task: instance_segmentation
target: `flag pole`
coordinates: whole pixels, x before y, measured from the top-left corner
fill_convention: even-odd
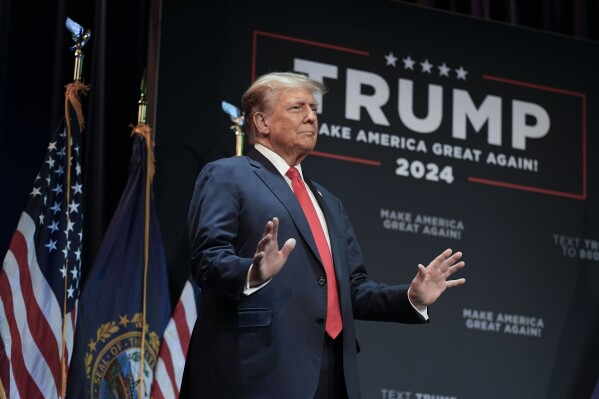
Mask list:
[[[244,116],[243,112],[236,106],[225,101],[221,101],[222,110],[226,112],[233,124],[229,127],[235,131],[236,141],[236,145],[235,152],[236,156],[242,156],[243,154],[244,138],[245,134],[243,128],[245,123]]]
[[[142,325],[141,330],[140,359],[141,364],[139,374],[138,397],[143,399],[144,391],[145,345],[146,341],[145,337],[145,333],[147,326],[146,321],[147,283],[149,256],[150,211],[151,184],[154,174],[154,163],[153,142],[151,136],[151,128],[146,124],[147,110],[147,105],[146,94],[147,90],[146,83],[146,71],[144,68],[140,89],[140,97],[138,101],[138,116],[137,125],[133,129],[132,134],[139,134],[145,141],[147,149],[146,163],[145,194],[144,225],[144,250],[143,259],[144,265],[143,269],[142,290],[142,314],[141,321]]]
[[[84,119],[79,96],[79,91],[86,95],[89,88],[82,81],[83,63],[84,55],[82,49],[88,41],[91,35],[90,29],[83,33],[83,28],[67,17],[66,26],[72,33],[72,38],[76,44],[70,48],[74,51],[75,60],[73,82],[66,86],[65,97],[65,123],[67,132],[67,142],[66,146],[67,150],[65,178],[66,182],[65,186],[66,210],[66,225],[70,226],[70,213],[69,209],[70,205],[71,181],[71,156],[72,134],[70,117],[69,104],[73,107],[80,131],[82,131],[84,124]],[[61,377],[60,398],[66,398],[68,366],[67,342],[66,338],[67,320],[68,280],[65,278],[63,298],[62,323],[61,356],[60,360],[61,366]],[[65,255],[64,269],[68,271],[68,261],[69,257]]]
[[[1,379],[0,380],[0,399],[6,399],[6,395]]]
[[[245,135],[241,126],[238,122],[235,125],[236,146],[236,156],[240,156],[243,155],[243,151],[244,137]]]

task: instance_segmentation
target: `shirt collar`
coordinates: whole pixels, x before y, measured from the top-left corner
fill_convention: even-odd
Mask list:
[[[290,167],[284,159],[279,155],[275,152],[270,149],[259,143],[254,144],[255,149],[263,155],[273,164],[280,174],[287,178],[286,174]],[[301,177],[303,180],[303,175],[300,163],[294,167],[299,171]]]

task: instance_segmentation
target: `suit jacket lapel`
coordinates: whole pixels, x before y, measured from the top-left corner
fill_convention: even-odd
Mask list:
[[[300,205],[293,192],[285,180],[271,162],[267,159],[258,151],[251,147],[247,155],[251,165],[255,168],[254,171],[260,179],[279,200],[288,211],[291,218],[297,229],[312,251],[322,265],[322,261],[318,252],[314,238],[306,218]],[[288,237],[280,237],[286,239]]]

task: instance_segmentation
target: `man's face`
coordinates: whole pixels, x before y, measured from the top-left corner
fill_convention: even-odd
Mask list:
[[[318,131],[317,111],[318,106],[311,91],[306,89],[290,89],[280,91],[278,101],[271,112],[266,118],[268,126],[268,133],[266,139],[270,145],[271,149],[281,156],[292,166],[300,162],[316,146]]]

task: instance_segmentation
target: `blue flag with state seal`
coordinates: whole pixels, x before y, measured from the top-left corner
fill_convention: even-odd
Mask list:
[[[73,355],[69,372],[67,398],[149,398],[163,333],[171,315],[171,310],[166,263],[152,192],[150,175],[153,169],[152,151],[151,138],[147,127],[146,134],[134,134],[128,182],[109,226],[106,232],[97,257],[81,292]]]

